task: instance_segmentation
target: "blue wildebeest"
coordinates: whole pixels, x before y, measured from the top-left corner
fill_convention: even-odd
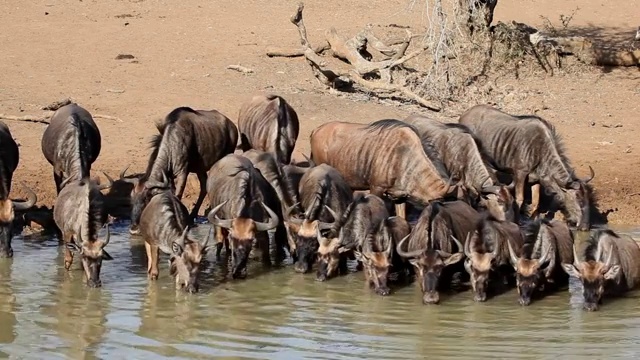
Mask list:
[[[592,193],[588,183],[596,175],[590,166],[591,176],[586,179],[578,179],[565,154],[561,139],[551,124],[538,116],[513,116],[487,105],[476,105],[461,115],[459,123],[467,126],[481,142],[482,146],[494,161],[499,170],[513,175],[515,183],[516,201],[521,209],[524,201],[524,188],[527,178],[533,183],[532,193],[531,216],[538,211],[541,185],[553,192],[568,222],[582,230],[587,230],[591,227],[590,216],[590,208],[592,201]]]
[[[464,265],[467,272],[470,276],[474,295],[474,301],[482,302],[487,300],[487,293],[493,281],[499,281],[501,286],[509,282],[514,272],[510,260],[509,242],[516,256],[521,256],[524,239],[522,232],[517,224],[506,221],[499,221],[486,212],[477,223],[476,229],[464,243],[464,251],[466,258]]]
[[[41,147],[45,158],[53,167],[53,174],[57,193],[60,193],[63,182],[68,179],[77,180],[90,176],[91,167],[98,157],[101,149],[101,136],[98,128],[89,112],[75,103],[71,103],[60,108],[54,112],[41,140]]]
[[[9,195],[11,190],[13,175],[19,163],[19,149],[8,127],[4,122],[0,121],[0,258],[13,257],[13,251],[11,243],[13,232],[13,224],[15,216],[15,211],[23,211],[32,207],[37,201],[36,194],[23,183],[20,184],[28,191],[28,200],[24,202],[9,199]]]
[[[297,272],[305,273],[310,271],[315,260],[318,248],[318,231],[329,230],[337,220],[341,218],[346,209],[353,200],[353,192],[339,172],[327,164],[322,164],[310,168],[306,171],[299,182],[298,191],[303,211],[297,216],[291,216],[294,207],[289,208],[285,216],[289,239],[289,245],[296,257],[294,268]]]
[[[53,210],[54,220],[62,235],[62,240],[65,245],[65,269],[69,270],[73,261],[73,251],[80,254],[84,271],[87,279],[87,284],[91,287],[101,287],[100,272],[103,260],[114,260],[104,249],[108,245],[110,238],[109,227],[106,223],[106,236],[102,240],[98,235],[99,230],[107,221],[107,215],[104,205],[104,196],[99,190],[110,187],[112,180],[108,177],[110,184],[99,186],[88,177],[77,180],[67,179],[61,185],[61,190],[56,200]]]
[[[556,220],[537,219],[528,223],[524,230],[525,240],[522,250],[522,257],[517,256],[509,242],[510,262],[516,271],[516,284],[518,291],[520,304],[526,306],[530,304],[533,296],[537,291],[548,291],[550,287],[559,288],[568,284],[568,277],[562,268],[561,263],[573,264],[573,240],[570,230],[565,222]]]
[[[574,263],[562,263],[563,269],[571,276],[581,280],[583,288],[584,309],[590,311],[597,311],[604,296],[612,297],[621,295],[629,291],[637,288],[640,283],[640,248],[633,238],[627,235],[620,235],[610,230],[596,230],[589,240],[587,245],[579,258],[575,248],[577,244],[574,244]],[[591,254],[594,247],[596,248],[595,255]]]
[[[463,272],[464,246],[460,241],[467,241],[470,235],[476,228],[475,224],[481,219],[480,214],[467,203],[459,200],[450,202],[432,202],[422,212],[410,235],[403,239],[397,246],[397,252],[414,266],[423,295],[423,304],[437,304],[440,300],[439,289],[448,287],[454,274]]]
[[[152,150],[145,173],[140,179],[133,178],[129,179],[121,177],[122,181],[130,182],[134,184],[131,197],[132,204],[130,233],[134,234],[139,233],[138,224],[141,212],[150,199],[151,189],[145,184],[149,181],[156,183],[162,183],[162,173],[167,174],[178,199],[182,198],[189,173],[196,173],[200,184],[200,192],[198,198],[191,211],[190,216],[191,221],[195,218],[206,195],[207,172],[213,164],[226,155],[234,152],[238,138],[237,127],[226,116],[215,110],[197,110],[187,107],[179,107],[170,112],[161,123],[156,124],[160,134],[155,135],[152,140]]]
[[[159,272],[158,265],[159,251],[170,255],[170,274],[175,277],[176,286],[194,294],[199,288],[199,277],[201,270],[201,263],[210,247],[210,234],[203,243],[191,239],[188,235],[190,224],[188,210],[171,190],[170,183],[167,177],[163,175],[163,182],[158,184],[152,184],[152,180],[148,181],[151,186],[151,199],[140,215],[140,233],[144,239],[148,262],[148,275],[153,280],[157,280]]]
[[[419,115],[411,115],[403,121],[415,127],[422,138],[432,143],[449,174],[454,178],[460,179],[461,184],[479,205],[488,209],[497,219],[517,222],[517,213],[516,204],[510,191],[510,187],[500,183],[494,169],[490,163],[492,161],[466,126],[455,123],[445,123]]]
[[[242,278],[246,276],[246,268],[254,239],[261,252],[263,264],[270,265],[269,240],[267,231],[275,229],[276,257],[281,260],[284,256],[284,250],[288,248],[286,237],[286,231],[282,222],[281,204],[275,192],[269,183],[253,165],[250,160],[240,155],[230,154],[221,159],[211,168],[207,185],[210,203],[213,208],[208,215],[208,220],[216,227],[217,249],[216,256],[219,256],[224,238],[226,238],[227,250],[231,249],[232,271],[232,278]]]
[[[284,98],[277,95],[268,94],[254,96],[251,100],[243,104],[239,112],[238,127],[240,133],[241,147],[243,151],[254,149],[272,153],[278,162],[284,164],[290,164],[291,157],[299,132],[299,122],[297,114]]]
[[[368,124],[359,124],[343,122],[328,122],[313,130],[310,137],[311,149],[311,159],[315,164],[327,163],[339,171],[353,190],[368,190],[373,194],[381,197],[385,195],[397,203],[396,214],[406,219],[404,202],[408,200],[425,206],[432,200],[444,198],[457,193],[457,185],[451,185],[445,168],[430,144],[421,140],[414,127],[398,120],[387,119]]]

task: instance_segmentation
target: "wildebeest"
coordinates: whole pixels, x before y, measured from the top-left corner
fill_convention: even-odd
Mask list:
[[[620,235],[610,230],[596,230],[588,241],[588,245],[583,253],[585,259],[583,262],[576,252],[576,245],[574,245],[574,262],[561,264],[563,268],[569,275],[581,280],[583,287],[584,309],[591,311],[596,311],[601,303],[603,296],[618,296],[637,287],[640,282],[640,248],[633,238],[627,235]],[[596,247],[595,256],[590,252]]]
[[[568,277],[562,268],[561,263],[573,264],[573,240],[570,230],[564,221],[554,220],[538,219],[527,224],[524,231],[525,235],[525,241],[522,251],[522,257],[518,257],[509,242],[510,261],[516,271],[516,284],[519,296],[519,303],[524,306],[529,305],[535,292],[539,290],[546,290],[550,287],[558,288],[568,284]]]
[[[405,262],[398,254],[395,248],[399,241],[410,233],[410,227],[407,221],[403,218],[397,216],[393,216],[382,220],[377,231],[369,234],[364,238],[354,252],[356,259],[362,262],[364,270],[366,284],[374,289],[377,294],[384,296],[389,294],[390,290],[387,284],[391,271],[395,272],[398,276],[402,277],[405,269]]]
[[[488,105],[476,105],[461,115],[459,123],[467,126],[480,141],[482,146],[493,160],[500,171],[511,173],[515,182],[516,202],[521,208],[524,201],[524,188],[527,178],[533,183],[531,213],[538,212],[541,185],[555,193],[555,197],[569,223],[576,226],[581,230],[588,230],[590,226],[591,189],[587,184],[596,175],[590,166],[591,176],[585,180],[577,178],[568,158],[566,157],[560,136],[549,122],[537,116],[516,116],[510,115]]]
[[[99,156],[101,149],[101,136],[98,128],[89,112],[74,102],[60,108],[54,112],[47,127],[44,132],[41,142],[41,147],[45,158],[53,167],[53,174],[57,193],[60,193],[62,184],[66,179],[79,180],[90,175],[91,166]]]
[[[414,127],[400,121],[387,119],[368,124],[358,124],[343,122],[328,122],[313,130],[310,137],[311,149],[311,159],[315,164],[325,163],[330,165],[340,172],[353,190],[369,190],[373,194],[379,196],[386,195],[400,204],[396,207],[396,214],[406,219],[403,201],[409,200],[425,206],[432,200],[444,198],[457,191],[457,186],[449,183],[448,175],[431,144],[425,143],[419,137]]]
[[[440,302],[439,289],[448,286],[455,273],[463,272],[464,246],[460,241],[466,241],[470,233],[474,232],[477,222],[481,219],[480,214],[465,202],[459,200],[450,202],[432,202],[422,212],[410,235],[403,239],[397,246],[397,252],[414,266],[423,295],[423,304],[436,304]]]
[[[23,202],[9,199],[13,179],[13,175],[19,163],[19,149],[8,127],[4,122],[0,121],[0,258],[13,257],[13,251],[11,244],[15,211],[24,211],[34,206],[37,200],[36,194],[23,183],[21,183],[28,193],[28,200]]]
[[[243,104],[239,112],[238,123],[242,150],[256,149],[267,152],[273,153],[278,162],[284,164],[290,164],[291,157],[299,132],[299,120],[296,112],[285,99],[277,95],[269,94],[254,96],[251,100]]]
[[[283,213],[289,208],[298,203],[298,192],[288,180],[286,175],[283,171],[281,165],[277,161],[273,154],[268,152],[252,149],[241,154],[250,160],[253,164],[255,168],[259,170],[262,176],[269,182],[279,198],[282,205],[282,209]]]
[[[140,232],[145,241],[148,265],[148,275],[153,280],[157,280],[159,272],[158,265],[159,251],[170,255],[170,274],[175,277],[175,285],[191,293],[197,292],[199,287],[198,279],[201,271],[201,263],[210,247],[210,234],[203,243],[191,239],[188,235],[190,227],[188,210],[184,205],[172,192],[168,178],[163,175],[163,182],[155,185],[151,180],[146,183],[151,185],[151,199],[140,215]]]
[[[304,273],[310,271],[315,259],[318,247],[317,227],[323,230],[330,229],[335,222],[341,218],[346,209],[353,200],[353,192],[339,172],[327,164],[320,165],[309,168],[302,177],[299,183],[298,191],[303,211],[300,217],[290,215],[293,209],[288,209],[285,219],[289,238],[289,245],[292,252],[296,254],[295,270]]]
[[[459,178],[462,185],[475,200],[479,200],[484,207],[489,208],[497,219],[516,222],[516,212],[514,199],[510,192],[510,187],[500,183],[490,163],[491,159],[486,155],[477,140],[466,126],[455,123],[445,123],[419,115],[411,115],[403,121],[414,126],[423,140],[430,141],[433,146],[438,153],[443,164],[452,178]]]
[[[54,220],[61,233],[63,242],[66,246],[65,251],[65,269],[69,270],[73,261],[73,255],[72,251],[81,254],[82,263],[87,280],[87,284],[91,287],[101,287],[100,272],[103,260],[114,260],[104,249],[109,244],[110,238],[109,224],[106,224],[106,235],[103,240],[98,237],[99,230],[107,221],[107,215],[104,205],[104,197],[100,190],[109,186],[99,186],[86,176],[79,180],[73,180],[69,178],[63,182],[53,209]]]
[[[216,237],[218,241],[217,257],[219,255],[223,238],[227,237],[227,244],[230,245],[232,265],[232,278],[244,277],[254,238],[262,254],[262,262],[266,265],[271,264],[269,249],[269,243],[268,230],[276,229],[275,238],[277,257],[282,258],[284,253],[284,249],[288,248],[286,237],[286,231],[282,222],[281,206],[276,194],[269,183],[253,165],[250,160],[240,155],[230,154],[221,159],[211,168],[207,185],[210,203],[213,208],[208,215],[208,220],[216,227]]]
[[[134,234],[139,232],[138,227],[139,218],[143,208],[150,199],[150,188],[146,186],[146,182],[162,183],[162,173],[167,174],[178,199],[182,198],[189,173],[196,173],[200,184],[200,192],[198,198],[191,211],[190,216],[192,220],[196,217],[207,192],[207,173],[213,164],[226,155],[234,152],[238,139],[238,130],[231,120],[221,113],[215,110],[197,110],[187,107],[179,107],[170,112],[161,123],[156,124],[160,134],[153,136],[151,143],[152,150],[144,176],[140,179],[120,179],[131,182],[135,185],[131,197],[132,201],[131,222],[130,232]]]
[[[318,267],[316,279],[322,282],[346,270],[346,256],[353,254],[354,249],[360,251],[365,241],[369,241],[381,230],[381,225],[389,216],[385,203],[380,197],[372,194],[358,194],[347,208],[340,219],[335,222],[331,229],[325,237],[318,231],[317,236],[319,244],[318,251]],[[380,270],[388,268],[388,259],[378,255],[370,265],[363,261],[364,266],[380,266]],[[374,249],[369,252],[380,252],[385,249]]]
[[[469,274],[474,295],[474,301],[486,301],[488,288],[493,280],[498,281],[503,285],[509,281],[514,271],[510,263],[510,257],[509,242],[516,256],[521,256],[522,247],[524,243],[524,238],[519,226],[514,223],[506,221],[500,221],[485,213],[477,223],[476,229],[465,242],[464,251],[466,258],[464,265],[466,270]]]

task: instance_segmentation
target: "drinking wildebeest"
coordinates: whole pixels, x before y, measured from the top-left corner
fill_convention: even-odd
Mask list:
[[[151,199],[140,215],[140,232],[145,241],[148,265],[148,274],[151,280],[157,280],[159,272],[158,266],[159,250],[170,256],[170,274],[175,277],[175,285],[191,293],[197,292],[199,288],[198,280],[201,270],[201,263],[210,247],[210,234],[203,243],[191,239],[188,235],[190,224],[188,210],[172,192],[168,178],[163,175],[163,182],[156,184],[151,180],[146,183],[151,185]]]
[[[379,228],[375,232],[368,234],[356,248],[354,255],[363,265],[367,285],[374,289],[377,294],[384,296],[389,294],[390,290],[387,284],[390,277],[390,271],[394,272],[400,277],[404,276],[405,266],[405,262],[397,253],[395,248],[401,239],[409,235],[410,231],[410,227],[407,221],[403,218],[397,216],[393,216],[385,219],[380,222]]]
[[[511,173],[514,178],[517,205],[522,209],[524,199],[524,188],[527,178],[534,184],[531,189],[532,196],[531,214],[538,212],[541,185],[555,193],[555,197],[569,223],[577,226],[579,230],[589,230],[590,224],[591,189],[587,184],[596,175],[590,166],[590,178],[578,179],[565,153],[560,136],[549,122],[537,116],[516,116],[510,115],[488,105],[476,105],[461,115],[459,123],[467,126],[479,140],[500,171]]]
[[[103,260],[114,260],[104,249],[110,241],[109,225],[106,223],[106,235],[103,240],[98,237],[99,230],[107,221],[107,215],[104,205],[104,195],[99,191],[111,185],[98,186],[92,179],[86,177],[79,180],[73,180],[69,178],[63,182],[53,209],[54,220],[62,235],[62,241],[65,245],[65,269],[69,270],[73,261],[73,252],[80,253],[88,287],[101,287],[100,272]]]
[[[196,217],[207,192],[207,173],[213,164],[226,155],[234,152],[238,139],[238,129],[226,116],[215,110],[197,110],[187,107],[179,107],[170,112],[161,123],[156,124],[160,133],[153,137],[151,143],[152,150],[144,176],[140,179],[120,179],[131,182],[135,185],[131,197],[132,201],[131,222],[130,232],[134,234],[138,233],[138,223],[141,212],[150,199],[149,193],[151,189],[144,184],[148,181],[162,184],[162,173],[166,172],[178,198],[182,198],[189,173],[196,173],[200,184],[200,192],[198,198],[191,211],[190,216],[191,221]]]
[[[465,202],[459,200],[450,202],[433,202],[423,210],[410,235],[403,239],[397,246],[397,252],[414,266],[423,295],[423,304],[436,304],[440,302],[439,289],[446,288],[450,283],[454,274],[463,272],[464,246],[461,242],[468,240],[468,235],[475,230],[475,224],[481,219],[480,214]]]
[[[299,123],[297,114],[284,98],[277,95],[268,94],[254,96],[251,100],[243,104],[239,112],[238,127],[240,133],[241,147],[243,151],[254,149],[272,153],[278,162],[284,164],[290,164],[291,157],[299,132]]]
[[[284,258],[284,250],[288,248],[286,237],[286,231],[282,222],[281,205],[274,190],[268,182],[253,165],[250,160],[240,155],[230,154],[221,159],[211,168],[207,185],[209,192],[209,201],[213,208],[208,215],[208,220],[216,227],[217,249],[216,256],[219,256],[223,241],[226,237],[227,250],[231,249],[232,271],[232,278],[246,277],[246,265],[255,239],[261,252],[263,264],[270,265],[269,240],[267,231],[275,229],[276,258],[280,259]]]
[[[438,154],[448,172],[452,177],[460,179],[462,185],[476,202],[480,202],[482,206],[490,209],[495,217],[501,220],[517,222],[517,211],[513,197],[510,192],[510,187],[500,183],[494,169],[490,163],[491,159],[485,154],[483,149],[467,127],[456,123],[445,123],[419,115],[411,115],[403,121],[414,126],[423,140],[430,141]]]
[[[71,103],[56,110],[51,117],[50,122],[42,135],[41,146],[45,159],[53,166],[53,174],[57,193],[60,193],[62,184],[66,179],[79,180],[90,175],[91,166],[99,156],[101,149],[101,137],[100,132],[91,115],[88,111],[75,103]]]
[[[581,280],[583,288],[584,308],[589,311],[594,311],[598,310],[604,296],[619,296],[628,291],[635,289],[640,283],[640,248],[633,238],[627,235],[620,235],[610,230],[596,230],[589,240],[589,245],[582,254],[586,260],[582,261],[576,252],[574,243],[574,260],[573,264],[562,263],[562,267],[569,275]],[[590,253],[596,247],[595,257]]]
[[[501,286],[512,280],[513,268],[510,264],[510,257],[509,242],[511,244],[516,256],[521,256],[522,247],[525,241],[519,226],[514,223],[506,221],[500,221],[485,213],[478,222],[476,229],[465,242],[464,251],[466,258],[464,265],[467,272],[470,276],[475,301],[481,302],[486,301],[488,290],[493,280],[499,281]],[[496,276],[492,276],[494,272]]]
[[[524,306],[529,305],[535,292],[540,290],[548,291],[550,287],[558,288],[568,284],[568,276],[562,268],[562,263],[573,264],[573,240],[570,230],[564,221],[539,219],[529,223],[525,228],[525,241],[522,251],[522,257],[518,257],[509,242],[510,261],[516,272],[516,284],[519,296],[519,303]]]
[[[37,198],[35,193],[22,182],[21,185],[27,190],[28,196],[28,200],[23,202],[9,199],[13,179],[13,175],[19,163],[19,149],[8,127],[4,122],[0,121],[0,258],[13,257],[13,251],[11,243],[13,232],[13,224],[15,215],[15,211],[23,211],[28,209],[35,205]]]
[[[423,142],[418,135],[415,128],[398,120],[380,120],[370,124],[358,124],[343,122],[328,122],[313,130],[310,137],[311,149],[311,159],[315,164],[325,163],[330,165],[340,172],[353,190],[368,190],[373,194],[381,197],[385,195],[397,202],[396,214],[406,219],[404,202],[408,200],[426,206],[430,201],[447,197],[457,192],[457,185],[452,186],[449,182],[447,172],[430,144]]]
[[[294,268],[297,272],[305,273],[310,271],[316,257],[318,246],[317,228],[324,230],[330,229],[336,221],[341,218],[346,209],[353,200],[353,192],[339,172],[327,164],[320,164],[309,169],[301,178],[298,189],[300,199],[303,210],[302,216],[291,216],[293,208],[288,210],[285,219],[288,232],[289,245],[292,252],[296,254],[296,260]]]
[[[341,218],[336,221],[327,236],[323,236],[318,229],[317,236],[319,242],[317,280],[324,281],[340,272],[344,272],[346,265],[346,254],[361,249],[364,243],[368,241],[380,231],[381,225],[389,216],[385,203],[380,197],[372,194],[358,194],[344,212]],[[372,265],[363,261],[363,266],[378,266],[382,270],[387,270],[390,260],[381,255],[374,257]],[[379,283],[376,291],[387,291]],[[383,252],[384,249],[371,249],[369,252]]]

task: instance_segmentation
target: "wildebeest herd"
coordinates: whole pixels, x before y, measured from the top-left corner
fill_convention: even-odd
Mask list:
[[[452,286],[457,278],[459,284],[470,284],[475,302],[515,285],[523,306],[547,292],[567,289],[569,276],[582,280],[585,310],[597,310],[604,296],[616,296],[636,287],[640,279],[640,248],[632,238],[606,229],[592,229],[593,194],[588,183],[595,175],[592,168],[587,179],[578,179],[564,152],[560,137],[550,123],[537,116],[513,116],[487,105],[476,105],[461,115],[457,123],[445,123],[414,114],[402,120],[386,119],[366,124],[331,121],[312,130],[310,138],[311,151],[305,162],[291,162],[299,131],[299,119],[292,106],[279,95],[257,95],[241,107],[236,125],[219,111],[178,107],[157,124],[146,171],[138,176],[126,176],[126,167],[115,181],[105,173],[109,183],[101,185],[90,177],[91,164],[100,156],[101,135],[89,112],[75,103],[59,108],[52,116],[42,139],[42,152],[52,167],[58,195],[52,213],[65,249],[65,269],[70,269],[75,254],[80,256],[89,287],[99,287],[102,261],[113,259],[106,251],[110,237],[105,198],[101,191],[118,182],[130,185],[130,232],[144,237],[150,280],[157,279],[160,252],[169,255],[170,271],[178,288],[197,293],[203,258],[215,247],[216,259],[230,260],[232,279],[245,278],[252,249],[259,249],[264,266],[271,265],[271,230],[277,263],[290,254],[295,272],[308,273],[316,266],[316,281],[326,281],[347,271],[347,261],[356,260],[371,288],[379,295],[389,295],[391,282],[401,283],[417,279],[426,305],[440,302],[439,292]],[[13,174],[19,162],[18,148],[4,122],[0,127],[0,256],[12,257],[11,238],[14,211],[26,211],[36,203],[36,194],[29,189],[29,199],[23,202],[8,200]],[[205,211],[213,229],[205,239],[195,239],[190,231],[206,196],[211,207]],[[196,173],[200,184],[199,196],[190,212],[181,201],[189,173]],[[586,241],[574,242],[575,234],[589,232]],[[420,214],[411,226],[407,220],[414,209]],[[559,210],[565,221],[552,217]]]

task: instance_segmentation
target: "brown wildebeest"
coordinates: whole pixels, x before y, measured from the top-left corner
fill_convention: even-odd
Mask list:
[[[571,276],[581,280],[583,287],[584,309],[590,311],[596,311],[601,303],[603,296],[619,296],[626,292],[637,288],[640,283],[640,248],[633,238],[627,235],[620,235],[610,230],[597,230],[589,240],[589,244],[583,253],[585,260],[580,260],[574,247],[574,264],[562,264],[563,269]],[[590,254],[592,248],[596,248],[595,257]]]
[[[291,157],[299,132],[299,123],[297,114],[284,98],[277,95],[268,94],[254,96],[251,100],[243,104],[239,112],[238,122],[242,151],[254,149],[272,153],[278,162],[284,164],[290,164]]]
[[[11,244],[13,233],[13,224],[15,216],[15,211],[24,211],[34,206],[37,201],[37,197],[35,193],[22,182],[21,185],[28,191],[28,200],[23,202],[9,199],[9,195],[11,190],[13,175],[19,163],[19,149],[8,127],[4,122],[0,121],[0,258],[8,258],[13,256],[13,250]]]
[[[89,112],[75,103],[71,103],[56,110],[52,116],[49,124],[44,132],[41,142],[41,147],[45,158],[53,167],[53,174],[57,192],[60,193],[64,181],[68,179],[77,180],[90,176],[91,167],[98,157],[101,150],[101,136],[98,128]]]
[[[370,124],[358,124],[343,122],[328,122],[313,130],[310,137],[311,149],[311,159],[315,164],[325,163],[330,165],[340,172],[353,190],[368,190],[373,194],[381,197],[385,195],[397,202],[396,214],[406,219],[404,202],[408,200],[426,206],[430,201],[447,197],[457,192],[457,186],[452,186],[449,182],[447,172],[430,144],[422,142],[415,128],[398,120],[380,120]]]
[[[481,219],[480,214],[467,203],[459,200],[450,202],[433,202],[423,210],[412,232],[397,245],[397,252],[414,266],[423,295],[423,304],[436,304],[440,302],[439,288],[444,288],[448,286],[454,274],[463,272],[464,246],[459,239],[466,241],[468,237],[475,229],[475,224]]]
[[[108,245],[110,238],[109,226],[107,222],[107,215],[104,205],[104,195],[99,191],[108,187],[112,184],[99,186],[93,181],[86,177],[80,180],[73,180],[69,177],[61,185],[61,190],[56,200],[53,210],[54,220],[62,235],[62,240],[65,245],[65,269],[69,270],[73,261],[73,252],[80,253],[88,287],[101,287],[100,272],[103,260],[114,260],[104,249]],[[98,238],[98,230],[106,223],[106,235],[104,239]]]
[[[525,242],[522,249],[522,257],[518,257],[509,242],[510,261],[516,272],[516,284],[519,296],[519,303],[524,306],[528,306],[531,302],[532,298],[536,291],[548,291],[550,287],[558,288],[568,284],[568,276],[562,268],[561,263],[573,263],[573,240],[570,230],[565,222],[556,220],[549,221],[544,219],[538,219],[527,224],[525,230]]]
[[[430,141],[438,154],[448,172],[452,177],[460,179],[462,185],[475,200],[480,202],[481,206],[487,208],[497,219],[517,222],[517,209],[510,187],[500,183],[494,169],[490,163],[492,161],[474,136],[466,126],[455,123],[445,123],[419,115],[411,115],[403,121],[415,127],[423,140]]]
[[[266,266],[271,264],[269,249],[269,239],[267,231],[275,229],[276,257],[281,260],[284,256],[284,250],[288,248],[286,237],[286,231],[282,222],[281,205],[275,192],[269,183],[253,165],[250,160],[240,155],[230,154],[221,159],[211,168],[207,185],[210,203],[213,208],[208,215],[208,220],[216,227],[217,247],[217,256],[219,256],[223,239],[228,236],[227,250],[231,249],[232,271],[232,278],[244,278],[246,274],[246,266],[255,239],[262,254],[262,261]]]
[[[514,272],[510,262],[509,242],[516,256],[521,256],[522,248],[524,244],[524,237],[518,225],[507,221],[500,221],[485,213],[477,224],[476,229],[465,242],[464,251],[466,258],[464,265],[467,272],[470,276],[474,295],[474,301],[481,302],[486,301],[488,290],[490,286],[490,280],[499,280],[504,286],[510,279]],[[492,279],[491,275],[494,271],[498,276]]]
[[[488,105],[476,105],[461,115],[459,123],[467,126],[479,140],[487,153],[494,161],[499,170],[513,175],[515,183],[516,201],[521,209],[524,201],[524,188],[527,178],[533,183],[532,194],[531,215],[538,212],[541,185],[555,193],[555,197],[569,223],[577,226],[579,230],[587,230],[591,227],[590,216],[590,207],[593,201],[591,190],[587,183],[596,175],[590,166],[591,176],[586,179],[578,179],[565,153],[560,136],[549,122],[537,116],[512,116]]]
[[[150,193],[152,189],[145,185],[149,180],[155,183],[162,183],[163,173],[167,173],[173,188],[175,184],[175,193],[178,199],[182,198],[189,173],[196,173],[200,184],[200,192],[198,198],[191,211],[190,216],[191,221],[195,218],[206,195],[207,171],[220,159],[226,155],[234,152],[238,138],[238,130],[231,120],[221,113],[215,110],[197,110],[187,107],[179,107],[170,112],[166,117],[163,122],[156,125],[160,134],[155,135],[152,140],[152,150],[144,176],[140,179],[126,179],[121,176],[121,180],[133,183],[131,221],[130,233],[135,234],[139,233],[138,224],[141,212],[150,199]]]
[[[303,210],[302,216],[289,216],[293,209],[291,208],[286,212],[285,221],[288,232],[289,246],[296,255],[294,269],[298,272],[305,273],[311,270],[312,265],[315,261],[319,243],[317,235],[318,231],[331,229],[334,223],[341,218],[346,209],[353,200],[353,192],[339,172],[327,164],[321,164],[310,168],[306,171],[300,180],[298,190]]]
[[[201,261],[206,255],[210,247],[210,234],[203,243],[191,239],[188,235],[190,222],[187,208],[182,203],[171,191],[170,183],[165,175],[163,182],[158,184],[152,184],[152,180],[147,183],[152,185],[151,199],[140,215],[140,233],[144,239],[148,262],[148,273],[151,280],[157,280],[159,272],[158,265],[159,251],[170,255],[170,274],[175,277],[176,286],[194,294],[199,288],[198,280],[201,270]]]

